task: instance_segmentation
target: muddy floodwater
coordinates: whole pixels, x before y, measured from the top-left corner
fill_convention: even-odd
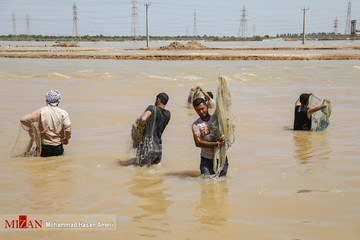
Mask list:
[[[355,240],[360,238],[360,64],[360,60],[332,61],[135,61],[68,59],[34,59],[0,58],[0,110],[1,114],[0,145],[0,215],[26,215],[39,214],[60,216],[67,214],[96,215],[116,215],[116,229],[111,231],[54,230],[44,231],[32,231],[25,229],[6,231],[4,219],[0,219],[0,239],[225,239],[302,240],[338,239]],[[199,116],[186,104],[189,88],[199,85],[216,95],[217,79],[221,74],[227,78],[232,96],[232,106],[236,127],[236,141],[228,151],[229,163],[228,177],[221,180],[205,180],[199,177],[200,149],[195,147],[190,126]],[[60,107],[68,111],[73,126],[73,134],[63,156],[47,158],[11,158],[10,153],[19,129],[19,118],[45,105],[45,93],[51,89],[58,89],[62,95]],[[130,128],[132,123],[155,99],[158,92],[166,92],[170,98],[167,108],[171,113],[171,119],[163,135],[163,156],[161,165],[148,168],[135,167],[127,163],[136,156],[131,147]],[[318,96],[332,99],[332,113],[329,126],[324,132],[292,132],[294,103],[302,92],[312,92]]]

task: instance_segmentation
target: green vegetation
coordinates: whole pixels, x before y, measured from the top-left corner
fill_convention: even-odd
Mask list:
[[[79,37],[69,36],[55,36],[33,35],[0,35],[0,40],[3,41],[56,41],[60,42],[67,41],[111,41],[117,42],[126,41],[146,41],[146,36],[138,36],[135,38],[132,36],[102,36],[104,35],[91,36],[87,35]],[[192,40],[217,41],[261,41],[265,38],[270,38],[268,35],[264,37],[257,36],[244,38],[231,36],[225,36],[221,37],[215,36],[209,36],[203,35],[205,36],[150,36],[151,41],[164,41],[168,40],[181,41],[181,40],[188,41]]]
[[[0,41],[52,41],[57,42],[76,41],[91,41],[95,42],[100,41],[119,42],[126,41],[146,41],[146,36],[137,36],[136,38],[133,36],[109,36],[99,35],[93,36],[85,35],[80,37],[68,36],[57,36],[35,35],[15,35],[9,34],[11,35],[0,35]],[[269,36],[270,35],[248,37],[244,38],[232,36],[209,36],[205,35],[201,36],[150,36],[151,41],[187,41],[194,40],[201,41],[199,40],[208,41],[262,41],[265,39],[284,38],[288,40],[296,40],[302,38],[302,33],[298,33],[292,34],[286,33],[288,34],[279,34],[275,37]],[[331,33],[310,33],[306,34],[306,38],[310,38],[317,39],[321,38],[324,39],[340,39],[353,38],[353,36],[348,36]]]

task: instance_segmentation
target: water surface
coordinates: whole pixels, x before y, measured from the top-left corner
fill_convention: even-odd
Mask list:
[[[2,127],[0,131],[0,210],[2,214],[115,214],[117,218],[117,232],[61,232],[55,231],[43,233],[29,232],[0,233],[4,239],[129,239],[359,239],[360,162],[359,153],[360,61],[144,61],[33,59],[0,59],[0,107]],[[236,127],[236,143],[228,150],[229,164],[228,177],[220,182],[199,179],[200,149],[195,147],[190,126],[198,117],[192,109],[187,107],[186,100],[190,88],[200,84],[204,89],[216,93],[218,75],[224,75],[228,80],[232,96],[232,106]],[[10,152],[17,134],[21,116],[43,106],[45,102],[45,93],[51,89],[57,89],[63,94],[60,106],[69,112],[73,128],[73,134],[64,156],[49,158],[10,158]],[[130,148],[130,125],[152,103],[159,92],[166,92],[171,97],[167,106],[173,116],[163,135],[163,158],[161,166],[141,168],[126,164],[136,155]],[[309,91],[332,100],[333,112],[329,128],[323,132],[292,132],[294,102],[301,93]]]

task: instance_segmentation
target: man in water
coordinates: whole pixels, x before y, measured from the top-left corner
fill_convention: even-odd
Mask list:
[[[327,102],[325,99],[322,104],[322,105],[315,107],[308,107],[309,103],[309,99],[312,94],[313,93],[304,93],[300,95],[295,104],[294,121],[294,130],[301,130],[310,131],[311,129],[312,117],[311,118],[312,113],[316,112],[326,107],[327,106]]]
[[[195,100],[195,96],[198,91],[201,92],[204,97],[205,101],[206,99],[206,104],[208,108],[209,111],[214,113],[216,104],[213,98],[213,96],[212,92],[208,91],[208,92],[203,91],[203,89],[199,86],[198,86],[194,89],[192,88],[188,97],[188,103],[191,104],[192,104],[192,101]]]
[[[166,127],[170,120],[171,115],[169,111],[165,109],[165,105],[166,105],[169,99],[168,95],[165,93],[161,93],[156,96],[155,105],[148,106],[139,121],[139,128],[144,129],[143,136],[141,141],[137,150],[136,161],[139,165],[145,165],[156,164],[160,163],[162,156],[162,141],[161,137]],[[152,147],[147,146],[152,144]]]
[[[68,113],[64,110],[58,107],[61,98],[61,94],[57,90],[52,90],[46,93],[46,106],[22,117],[23,118],[19,121],[31,131],[32,131],[32,123],[38,123],[40,133],[41,141],[41,157],[56,156],[62,155],[64,151],[63,144],[67,145],[71,136],[71,124],[70,119]]]
[[[201,148],[201,159],[200,168],[201,174],[206,176],[210,175],[215,174],[213,167],[214,151],[214,147],[221,147],[225,144],[224,140],[216,139],[213,124],[214,120],[214,115],[209,114],[207,105],[205,100],[201,98],[198,98],[193,101],[193,105],[194,109],[200,118],[195,121],[192,126],[192,130],[195,144],[196,146]],[[228,159],[226,156],[226,161],[224,166],[219,176],[226,176],[228,167]]]

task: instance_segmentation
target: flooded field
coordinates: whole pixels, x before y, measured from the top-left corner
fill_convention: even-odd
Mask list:
[[[76,214],[116,215],[116,231],[53,231],[39,232],[22,229],[9,233],[1,225],[0,235],[2,239],[218,239],[287,239],[339,239],[356,240],[360,235],[360,161],[359,127],[360,117],[360,60],[337,61],[135,61],[69,59],[14,59],[0,58],[0,110],[2,114],[0,134],[0,214],[46,214],[53,215]],[[232,96],[232,106],[236,127],[236,143],[228,150],[229,164],[228,177],[219,181],[201,179],[199,175],[200,149],[195,147],[190,126],[198,117],[194,110],[186,105],[189,88],[200,85],[206,90],[216,93],[218,75],[227,77]],[[65,156],[48,158],[11,158],[10,153],[19,130],[19,118],[45,105],[45,93],[51,89],[58,89],[62,95],[60,107],[68,111],[73,127],[73,135],[65,149]],[[132,123],[154,100],[158,92],[166,92],[170,98],[167,108],[173,116],[163,135],[163,157],[161,165],[143,168],[126,164],[136,155],[131,149],[130,128]],[[322,132],[292,132],[294,104],[299,94],[310,91],[319,96],[331,98],[333,111],[328,129]]]

